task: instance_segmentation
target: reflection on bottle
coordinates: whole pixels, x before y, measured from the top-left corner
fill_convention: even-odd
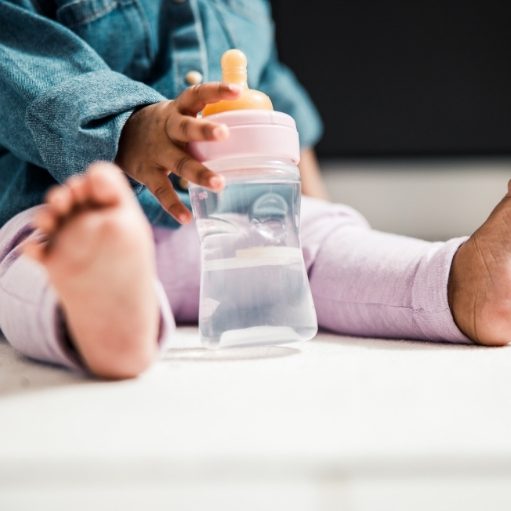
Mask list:
[[[252,224],[263,238],[273,242],[280,242],[284,240],[286,236],[286,220],[289,208],[288,204],[281,195],[274,193],[267,193],[257,198],[250,207],[249,216]]]

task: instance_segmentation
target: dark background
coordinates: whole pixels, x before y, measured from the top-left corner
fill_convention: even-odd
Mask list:
[[[274,17],[277,29],[277,41],[281,59],[293,69],[310,93],[321,113],[325,126],[325,133],[317,152],[324,157],[363,156],[511,154],[511,1],[407,1],[321,0],[305,2],[286,0],[272,0]]]

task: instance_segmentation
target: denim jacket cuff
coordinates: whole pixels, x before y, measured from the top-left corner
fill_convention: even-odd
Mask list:
[[[167,99],[152,88],[111,70],[102,70],[81,74],[71,78],[50,89],[31,102],[27,108],[25,120],[34,140],[35,144],[46,167],[57,181],[62,182],[71,175],[82,171],[92,162],[98,160],[114,161],[117,152],[120,135],[125,123],[135,108]]]

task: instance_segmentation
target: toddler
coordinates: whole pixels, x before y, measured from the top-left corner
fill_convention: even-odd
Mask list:
[[[224,180],[190,157],[185,144],[198,140],[220,140],[230,135],[226,127],[195,116],[208,103],[237,97],[238,87],[220,83],[219,57],[229,48],[238,47],[248,55],[250,85],[269,94],[276,109],[295,117],[301,138],[303,190],[301,240],[320,327],[346,334],[502,345],[511,339],[511,232],[511,202],[508,193],[486,222],[472,237],[434,243],[373,231],[361,215],[350,208],[325,201],[313,149],[321,131],[319,118],[305,91],[276,57],[269,4],[261,0],[3,0],[0,4],[0,302],[0,329],[13,347],[31,358],[85,370],[104,378],[135,377],[155,360],[160,346],[172,333],[175,321],[197,321],[199,291],[199,241],[192,221],[184,179],[220,191]]]

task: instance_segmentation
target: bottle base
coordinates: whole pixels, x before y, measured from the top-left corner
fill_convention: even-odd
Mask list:
[[[294,328],[286,326],[278,326],[262,325],[239,329],[227,330],[217,337],[205,336],[201,334],[201,341],[204,347],[211,349],[216,349],[234,347],[265,345],[285,344],[297,342],[303,342],[311,339],[317,334],[317,327],[308,327]]]

